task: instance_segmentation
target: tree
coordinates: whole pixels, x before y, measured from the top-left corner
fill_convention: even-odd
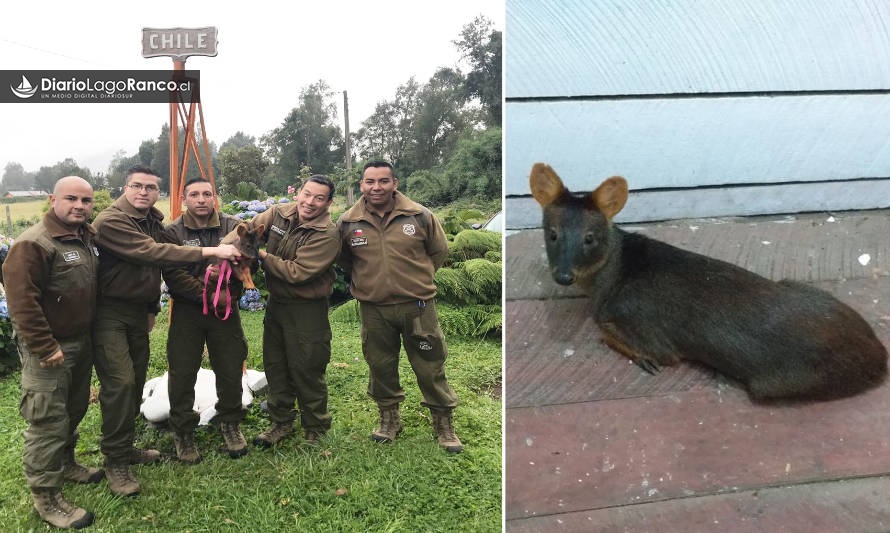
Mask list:
[[[33,176],[28,175],[21,164],[16,162],[10,162],[6,165],[2,180],[3,189],[7,191],[14,190],[27,190],[34,186]]]
[[[411,174],[407,179],[406,189],[409,196],[426,205],[435,206],[442,206],[460,199],[470,199],[482,201],[499,200],[501,195],[502,135],[501,127],[481,131],[469,129],[461,136],[453,153],[445,164],[429,170],[419,170]]]
[[[37,189],[43,191],[51,193],[56,183],[60,178],[73,175],[83,178],[95,187],[94,178],[92,174],[88,168],[81,168],[73,158],[67,158],[50,167],[45,166],[40,168],[35,177]]]
[[[161,190],[169,193],[170,169],[169,171],[170,157],[170,129],[169,124],[165,123],[161,127],[161,132],[156,140],[151,160],[150,167],[162,178],[161,183]]]
[[[382,159],[389,161],[393,165],[397,175],[401,175],[404,171],[412,169],[416,166],[406,159],[412,151],[414,135],[414,123],[418,105],[418,95],[421,87],[412,76],[405,84],[398,87],[394,100],[378,103],[373,114],[365,120],[356,135],[357,146],[360,157],[365,160]]]
[[[237,190],[239,182],[249,182],[260,188],[262,184],[262,176],[268,164],[260,148],[252,145],[248,145],[238,149],[229,148],[220,153],[220,181],[222,189],[227,192],[234,194]]]
[[[238,130],[236,133],[220,145],[219,151],[220,153],[228,149],[237,149],[249,146],[256,146],[256,138],[248,135]]]
[[[132,166],[143,163],[139,159],[139,154],[132,156],[127,156],[125,150],[118,150],[114,155],[108,167],[106,178],[107,184],[109,188],[114,190],[118,193],[121,191],[126,179],[126,171]]]
[[[425,85],[420,85],[412,78],[397,90],[396,98],[390,102],[385,101],[378,104],[374,113],[363,124],[357,135],[360,156],[364,159],[386,159],[392,163],[397,176],[406,176],[422,169],[430,169],[444,162],[454,147],[460,133],[472,123],[470,111],[463,108],[467,100],[463,86],[464,80],[459,71],[449,68],[440,68]]]
[[[417,168],[431,168],[444,162],[455,145],[459,135],[469,124],[467,114],[462,111],[466,99],[463,89],[463,79],[458,71],[448,68],[440,68],[420,91],[414,129],[414,162]]]
[[[502,184],[502,130],[499,126],[482,131],[470,131],[461,138],[456,149],[444,168],[445,179],[459,189],[459,197],[470,197],[482,200],[492,200],[501,198]]]
[[[150,168],[158,145],[158,141],[153,139],[148,139],[141,143],[136,156],[134,158],[131,166],[136,165],[149,166]]]
[[[261,142],[269,155],[279,167],[283,176],[292,177],[298,176],[301,166],[309,166],[317,173],[329,173],[344,160],[345,144],[342,131],[336,123],[336,105],[332,99],[334,95],[325,81],[320,80],[300,91],[299,106],[291,111],[280,126],[264,136]]]
[[[500,126],[502,117],[502,33],[491,29],[492,22],[483,16],[479,16],[472,23],[464,26],[461,32],[459,40],[453,42],[462,53],[462,57],[470,63],[472,70],[467,74],[464,87],[467,98],[478,98],[486,112],[485,125],[495,127]]]

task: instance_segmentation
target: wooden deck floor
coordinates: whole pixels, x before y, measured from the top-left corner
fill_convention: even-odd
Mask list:
[[[651,376],[602,344],[583,297],[576,289],[559,287],[548,275],[541,230],[527,230],[506,237],[505,406],[505,511],[507,531],[798,532],[890,532],[890,382],[861,395],[836,401],[783,405],[754,405],[739,386],[706,368],[683,364]],[[884,344],[890,347],[890,210],[851,213],[686,221],[624,227],[681,247],[732,262],[772,279],[789,278],[812,282],[852,306],[866,318]]]

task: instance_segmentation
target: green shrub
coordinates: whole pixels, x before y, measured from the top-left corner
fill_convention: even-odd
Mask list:
[[[5,376],[11,373],[20,367],[20,360],[18,350],[13,335],[13,331],[12,324],[9,319],[0,319],[0,376]]]
[[[330,315],[330,322],[345,324],[354,323],[357,324],[361,322],[360,318],[358,301],[354,299],[351,299],[331,310]]]
[[[239,200],[257,200],[261,198],[265,198],[267,195],[256,187],[256,185],[250,182],[239,182],[237,185],[236,195]]]

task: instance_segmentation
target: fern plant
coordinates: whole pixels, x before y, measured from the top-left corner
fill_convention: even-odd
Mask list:
[[[498,336],[502,327],[502,314],[500,305],[473,305],[457,307],[444,303],[437,307],[440,325],[444,333],[449,336],[454,335],[469,337]]]
[[[461,231],[455,235],[453,240],[449,242],[449,254],[446,264],[465,261],[469,259],[480,258],[484,257],[487,252],[493,251],[500,252],[501,248],[501,234],[490,231],[469,229]]]

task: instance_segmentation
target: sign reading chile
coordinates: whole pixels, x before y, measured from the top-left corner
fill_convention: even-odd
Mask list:
[[[205,27],[203,28],[142,28],[142,54],[144,58],[159,57],[171,57],[176,61],[185,61],[188,56],[217,56],[217,27]]]

